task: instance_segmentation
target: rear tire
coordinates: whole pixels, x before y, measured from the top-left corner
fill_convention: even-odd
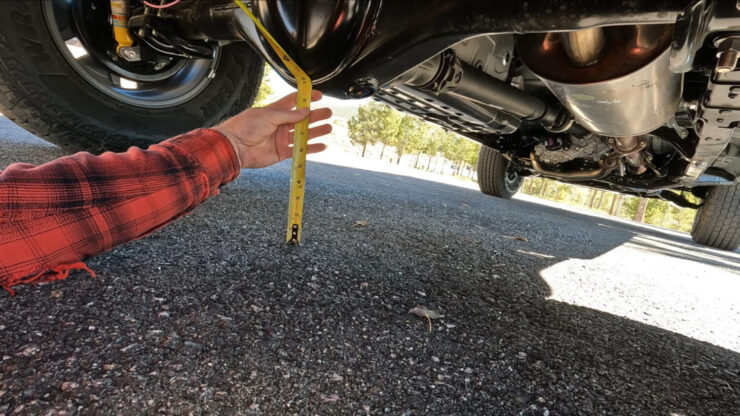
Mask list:
[[[523,179],[513,168],[508,160],[498,152],[491,148],[482,145],[480,148],[477,168],[479,189],[485,194],[501,198],[508,199],[512,197],[518,191],[521,186]]]
[[[264,60],[245,43],[228,45],[220,48],[214,60],[200,60],[211,66],[198,87],[182,92],[183,99],[151,104],[132,102],[117,98],[90,82],[70,58],[69,51],[59,46],[61,29],[55,30],[57,23],[49,18],[49,7],[62,7],[62,2],[49,3],[38,0],[4,2],[0,11],[0,112],[23,128],[71,152],[81,150],[97,153],[107,150],[122,151],[133,145],[144,147],[195,128],[213,125],[250,106],[254,100],[261,82]],[[91,52],[85,59],[94,59]]]
[[[740,244],[740,185],[736,184],[732,186],[717,186],[709,189],[704,200],[704,204],[697,211],[691,235],[694,241],[700,244],[731,251],[737,249]]]

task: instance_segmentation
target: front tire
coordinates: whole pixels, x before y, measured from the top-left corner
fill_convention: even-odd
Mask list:
[[[703,205],[697,211],[691,235],[694,241],[700,244],[731,251],[737,249],[740,244],[740,185],[736,184],[731,186],[720,186],[712,187],[706,194]]]
[[[491,148],[482,145],[480,148],[477,168],[479,189],[485,194],[501,198],[508,199],[518,192],[524,178],[518,174],[509,161],[498,152]]]
[[[0,112],[27,130],[69,151],[85,150],[97,153],[107,150],[122,151],[133,145],[144,147],[195,128],[213,125],[251,105],[260,86],[264,60],[245,43],[228,45],[217,49],[212,59],[184,59],[169,66],[165,74],[143,75],[136,90],[126,90],[124,86],[112,84],[106,91],[106,74],[113,80],[121,77],[107,49],[95,48],[95,42],[105,35],[108,42],[112,34],[99,27],[93,35],[82,29],[79,21],[73,21],[73,12],[79,14],[79,7],[89,7],[83,12],[102,13],[101,8],[110,6],[108,2],[81,0],[73,2],[45,1],[4,1],[0,16]],[[67,47],[70,41],[80,43],[88,53],[76,59]],[[87,20],[98,22],[102,19]]]

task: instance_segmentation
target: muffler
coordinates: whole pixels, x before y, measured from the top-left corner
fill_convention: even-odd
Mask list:
[[[626,137],[647,133],[663,125],[674,113],[681,99],[682,75],[669,71],[670,47],[673,25],[637,25],[589,29],[575,32],[536,34],[528,34],[517,37],[517,47],[523,61],[570,111],[578,123],[591,131],[605,136]]]

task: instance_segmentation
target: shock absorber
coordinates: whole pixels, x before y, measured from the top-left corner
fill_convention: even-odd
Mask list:
[[[129,0],[110,0],[111,14],[114,37],[117,43],[116,52],[121,58],[132,62],[141,60],[139,49],[133,47],[134,41],[128,28],[129,10]]]

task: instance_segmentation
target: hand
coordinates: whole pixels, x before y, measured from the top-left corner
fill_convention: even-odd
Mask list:
[[[286,159],[292,156],[293,133],[294,123],[304,119],[309,115],[309,109],[293,110],[296,103],[296,93],[292,93],[265,107],[248,109],[213,128],[223,134],[233,146],[242,168],[259,168],[266,167]],[[330,118],[332,114],[331,110],[327,108],[321,108],[310,112],[309,122],[312,123]],[[332,126],[328,124],[323,124],[309,129],[309,140],[328,134],[332,131]],[[316,153],[326,149],[326,145],[321,143],[308,144],[307,153]],[[313,90],[311,100],[316,101],[322,97],[321,91]]]

